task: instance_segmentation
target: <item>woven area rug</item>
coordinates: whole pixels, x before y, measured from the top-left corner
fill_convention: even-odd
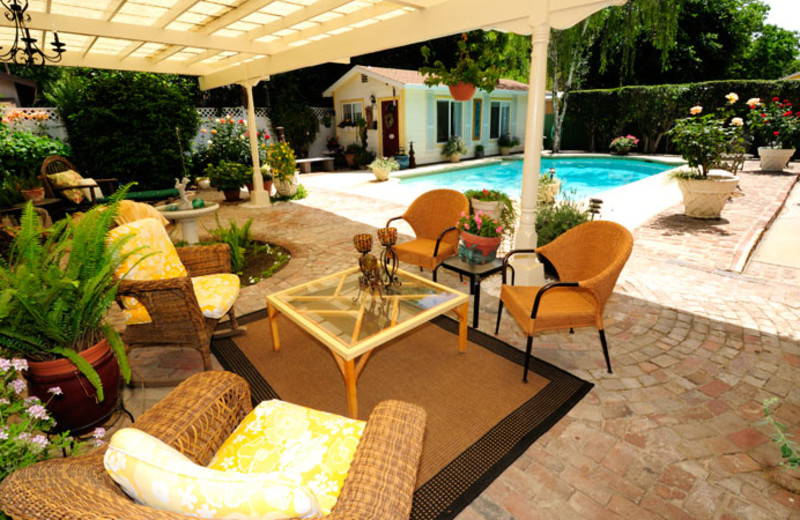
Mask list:
[[[397,399],[420,404],[429,415],[411,518],[419,520],[452,519],[473,500],[506,468],[577,403],[593,385],[549,364],[533,358],[527,386],[521,382],[523,353],[491,336],[470,328],[467,353],[458,353],[457,321],[440,317],[376,349],[358,381],[359,418],[366,419],[378,401]],[[342,415],[347,415],[345,387],[340,373],[328,349],[285,317],[279,317],[281,352],[274,352],[265,310],[242,317],[239,321],[249,325],[245,336],[213,340],[212,351],[224,368],[242,375],[250,384],[254,403],[275,398]]]

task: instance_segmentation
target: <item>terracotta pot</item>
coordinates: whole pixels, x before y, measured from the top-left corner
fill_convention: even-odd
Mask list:
[[[240,197],[240,189],[235,189],[237,190],[222,190],[226,201],[229,202],[235,202],[241,200]]]
[[[728,173],[715,175],[712,169],[708,179],[678,179],[678,185],[683,195],[683,200],[686,216],[701,219],[718,219],[725,204],[738,185],[739,178]]]
[[[458,249],[459,257],[464,261],[471,264],[484,264],[495,260],[497,251],[502,241],[502,237],[481,237],[461,230]]]
[[[472,84],[462,82],[448,87],[452,96],[454,100],[461,101],[466,101],[471,100],[476,90],[476,86]]]
[[[758,151],[760,159],[760,168],[764,171],[782,171],[788,164],[795,152],[795,148],[787,149],[777,149],[765,147],[759,147]]]
[[[21,190],[22,196],[26,201],[30,201],[37,202],[43,200],[45,196],[45,191],[43,187],[35,187],[33,188],[25,189]]]
[[[356,165],[355,164],[355,153],[345,153],[344,155],[347,165],[351,167]]]
[[[60,359],[49,361],[29,361],[29,369],[25,375],[28,382],[29,395],[37,396],[44,404],[50,400],[46,407],[56,421],[55,431],[60,432],[68,430],[73,434],[85,433],[104,423],[117,407],[119,397],[120,377],[119,365],[105,339],[79,354],[90,363],[100,376],[105,399],[98,403],[96,391],[89,381],[81,374],[73,363],[66,359]],[[51,396],[48,390],[56,385],[62,389],[62,395]]]
[[[244,184],[246,185],[245,186],[248,190],[248,192],[252,193],[254,190],[254,183],[252,182],[248,182]]]
[[[269,194],[271,194],[273,185],[273,180],[269,179],[271,180],[263,180],[263,182],[264,190]]]

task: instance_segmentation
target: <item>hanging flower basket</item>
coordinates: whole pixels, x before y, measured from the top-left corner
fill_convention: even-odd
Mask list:
[[[471,100],[474,95],[476,91],[476,86],[472,84],[462,82],[457,84],[448,86],[449,90],[454,100],[459,101],[466,101]]]

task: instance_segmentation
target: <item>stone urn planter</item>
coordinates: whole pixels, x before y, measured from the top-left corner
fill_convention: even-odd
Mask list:
[[[725,204],[738,185],[739,178],[722,170],[711,170],[708,174],[707,179],[678,179],[678,185],[682,193],[685,211],[685,215],[693,218],[704,219],[718,219]]]
[[[511,148],[509,147],[499,147],[500,155],[505,156],[507,156],[511,154]]]
[[[390,169],[384,168],[372,167],[372,171],[375,177],[379,181],[386,181],[389,179]]]
[[[450,162],[455,163],[461,162],[460,161],[461,154],[457,153],[456,153],[449,155]]]
[[[464,261],[471,264],[485,264],[496,259],[496,253],[502,241],[502,237],[483,237],[469,233],[461,230],[458,252],[460,258]]]
[[[475,213],[481,211],[494,219],[499,221],[502,212],[503,202],[501,201],[484,201],[472,198],[470,200],[473,209]]]
[[[29,361],[29,369],[25,376],[28,382],[28,394],[38,396],[42,402],[48,402],[47,409],[56,420],[56,430],[60,432],[68,430],[73,434],[84,433],[104,423],[117,407],[120,383],[120,375],[119,366],[107,341],[103,340],[86,350],[79,353],[97,372],[100,377],[104,394],[104,400],[98,403],[96,391],[90,382],[78,371],[73,363],[65,358],[48,361]],[[61,387],[62,395],[51,396],[49,390],[53,387]]]
[[[273,183],[277,193],[283,197],[293,197],[297,192],[299,184],[299,179],[296,171],[291,178],[287,180],[283,180],[273,179]]]
[[[758,151],[760,159],[760,168],[764,171],[782,171],[787,165],[789,161],[795,152],[795,148],[785,149],[780,149],[765,147],[759,147]]]
[[[561,180],[553,180],[555,181],[545,184],[540,184],[538,190],[538,197],[539,201],[543,202],[550,203],[554,202],[556,197],[560,192],[561,184]]]

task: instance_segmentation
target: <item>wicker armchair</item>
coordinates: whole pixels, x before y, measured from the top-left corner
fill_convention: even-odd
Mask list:
[[[403,215],[389,219],[387,225],[396,220],[402,219],[408,222],[414,231],[416,239],[395,245],[394,250],[399,260],[432,270],[434,280],[436,280],[436,269],[443,260],[457,254],[459,234],[455,225],[463,212],[469,213],[469,201],[461,192],[447,189],[437,189],[425,193],[414,200]]]
[[[387,401],[378,405],[371,414],[359,444],[339,498],[329,520],[348,519],[397,520],[409,517],[426,420],[425,412],[417,406],[397,401]],[[0,509],[16,520],[105,519],[141,519],[186,520],[186,516],[134,503],[106,473],[102,462],[106,447],[101,447],[83,456],[45,461],[15,472],[0,484]],[[133,426],[162,440],[199,464],[207,464],[222,443],[251,409],[250,393],[246,382],[237,375],[226,372],[208,372],[193,375],[137,420]]]
[[[608,372],[612,372],[603,323],[603,313],[606,302],[611,295],[617,279],[632,251],[633,241],[631,233],[621,225],[607,221],[592,221],[573,228],[541,248],[511,251],[504,259],[502,284],[495,335],[499,330],[504,304],[528,337],[526,346],[525,369],[523,381],[527,382],[527,376],[534,334],[539,331],[594,326],[598,328]],[[542,287],[519,286],[507,285],[506,272],[510,258],[517,253],[534,253],[540,254],[553,265],[561,281],[546,284]]]
[[[150,346],[169,346],[190,348],[200,351],[205,371],[211,370],[210,343],[217,323],[224,314],[228,314],[231,326],[228,334],[244,332],[244,328],[239,328],[233,306],[218,312],[219,316],[210,316],[201,309],[204,302],[203,295],[199,293],[193,278],[231,272],[230,248],[226,243],[204,246],[194,246],[175,248],[178,258],[189,275],[157,279],[130,279],[130,274],[120,282],[117,298],[121,308],[126,309],[125,297],[132,297],[145,307],[149,320],[133,319],[129,318],[122,339],[128,349],[132,349]],[[137,248],[149,243],[143,242],[145,237],[152,242],[154,248],[167,250],[173,247],[161,223],[154,219],[148,218],[117,227],[110,234],[114,236],[120,236],[141,231],[141,236],[136,236],[126,244],[125,250]],[[148,254],[151,249],[142,249],[141,253],[131,258],[130,263],[136,263],[140,256]],[[169,251],[159,251],[159,260],[169,257]],[[238,279],[234,276],[230,282],[235,282],[235,291],[238,295]]]
[[[75,189],[75,187],[55,187],[47,176],[70,170],[77,172],[77,167],[67,159],[61,156],[49,156],[44,161],[41,167],[41,177],[46,196],[49,198],[59,198],[60,193],[68,190]],[[75,204],[71,203],[71,210],[84,209],[97,203],[95,188],[101,188],[105,194],[112,194],[117,188],[119,184],[117,179],[112,178],[110,179],[93,179],[94,183],[88,182],[80,186],[80,188],[88,188],[89,198],[80,204]]]

